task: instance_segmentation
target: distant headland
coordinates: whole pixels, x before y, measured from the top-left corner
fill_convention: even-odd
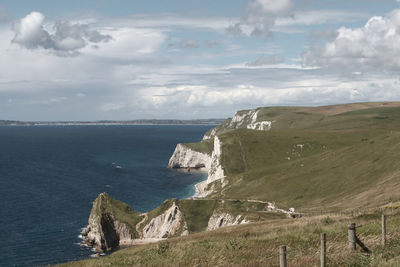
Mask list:
[[[0,126],[57,126],[92,125],[155,125],[217,125],[226,119],[198,119],[188,120],[166,119],[142,119],[140,120],[130,120],[126,121],[110,120],[88,121],[26,121],[4,120],[0,120]]]

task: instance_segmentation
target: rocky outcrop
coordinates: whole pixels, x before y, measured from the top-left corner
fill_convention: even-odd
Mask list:
[[[263,121],[259,122],[251,123],[247,125],[247,129],[258,130],[264,131],[266,130],[270,130],[272,125],[272,122],[270,121]]]
[[[226,185],[225,177],[223,168],[220,161],[222,151],[221,148],[222,144],[219,138],[216,135],[214,139],[213,150],[211,156],[207,154],[195,151],[182,144],[178,144],[174,152],[169,161],[169,168],[200,168],[208,172],[208,177],[206,181],[201,182],[196,185],[196,193],[195,197],[201,198],[206,196],[213,192],[213,188],[208,188],[210,184],[218,180],[221,180],[223,186]]]
[[[114,228],[118,237],[120,242],[123,241],[127,241],[135,239],[135,235],[133,234],[132,233],[128,226],[124,223],[119,222],[121,221],[115,220],[114,221]]]
[[[177,235],[179,231],[183,229],[182,233],[187,234],[187,228],[186,224],[183,220],[182,213],[174,201],[172,206],[160,215],[152,219],[148,224],[144,226],[143,231],[143,238],[164,238],[171,237]]]
[[[106,212],[104,207],[110,199],[109,195],[105,193],[101,193],[98,197],[94,202],[89,218],[88,222],[88,226],[84,228],[81,234],[83,239],[85,243],[95,248],[100,252],[111,250],[118,247],[120,240],[125,239],[134,239],[135,236],[127,225],[114,218],[114,216],[108,212]]]
[[[217,229],[223,227],[235,225],[248,223],[242,215],[237,215],[236,217],[228,213],[222,213],[214,212],[214,213],[210,218],[208,222],[207,231],[209,231]]]
[[[214,141],[214,148],[212,153],[210,167],[208,173],[207,184],[209,184],[217,180],[224,179],[225,175],[224,176],[224,171],[221,164],[220,160],[222,151],[221,150],[221,146],[222,144],[220,140],[217,136],[215,136]]]
[[[174,152],[170,159],[168,164],[169,168],[203,168],[207,171],[210,167],[211,161],[211,157],[207,154],[195,151],[182,144],[178,144],[176,147]]]
[[[196,191],[195,198],[203,198],[211,194],[214,190],[214,186],[213,182],[220,180],[223,188],[227,183],[225,179],[224,171],[220,161],[222,151],[221,149],[222,143],[216,135],[214,138],[214,143],[213,150],[210,161],[210,166],[208,170],[208,176],[207,180],[201,182],[195,185]]]
[[[236,112],[232,118],[227,120],[216,127],[210,130],[203,136],[203,140],[209,139],[215,136],[219,133],[232,129],[245,128],[253,130],[257,130],[266,131],[271,129],[273,121],[261,121],[259,117],[259,112],[261,111],[257,110],[240,111]]]
[[[185,235],[189,234],[187,223],[183,220],[183,215],[175,200],[164,212],[153,218],[141,229],[140,225],[147,220],[148,214],[140,214],[132,210],[125,203],[112,199],[107,193],[101,193],[93,203],[92,210],[90,214],[87,227],[83,229],[81,234],[85,244],[93,247],[99,252],[105,252],[116,248],[121,244],[129,244],[153,242],[161,239],[179,235]],[[120,208],[119,213],[126,217],[134,216],[143,217],[142,221],[137,220],[136,225],[129,225],[116,218],[110,210]],[[123,207],[112,207],[117,203]]]
[[[217,131],[217,128],[214,128],[212,129],[206,133],[203,137],[203,140],[211,139],[211,137],[215,136]]]

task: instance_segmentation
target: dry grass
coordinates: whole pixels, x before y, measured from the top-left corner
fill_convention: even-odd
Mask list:
[[[296,219],[280,219],[245,225],[223,228],[216,231],[199,233],[184,237],[174,238],[160,243],[133,247],[118,251],[109,256],[101,258],[69,263],[61,266],[279,266],[278,257],[279,245],[286,245],[288,253],[288,264],[293,267],[314,266],[319,266],[319,247],[320,233],[324,231],[327,235],[327,250],[328,266],[400,266],[400,260],[397,256],[400,252],[400,230],[398,226],[400,222],[400,215],[396,214],[387,219],[388,245],[385,250],[380,244],[380,215],[376,213],[371,213],[355,217],[344,215],[321,215]],[[359,238],[372,250],[372,254],[365,254],[358,250],[356,253],[349,253],[347,247],[347,226],[349,222],[355,222],[363,227],[357,228]]]
[[[334,105],[326,106],[314,107],[310,107],[302,108],[301,111],[306,112],[327,115],[335,115],[346,112],[371,108],[380,107],[398,107],[400,106],[400,102],[371,102],[367,103],[354,103],[348,104]]]

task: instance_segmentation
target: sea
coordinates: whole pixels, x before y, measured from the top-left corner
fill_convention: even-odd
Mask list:
[[[80,232],[86,226],[92,205],[99,193],[106,192],[116,199],[123,201],[139,212],[145,212],[154,209],[166,199],[174,198],[183,199],[192,196],[195,192],[194,185],[206,178],[206,174],[181,172],[168,169],[168,161],[174,150],[177,143],[200,141],[204,133],[214,126],[210,125],[143,125],[95,126],[0,126],[0,266],[40,266],[89,258],[94,252],[89,248],[81,245]]]

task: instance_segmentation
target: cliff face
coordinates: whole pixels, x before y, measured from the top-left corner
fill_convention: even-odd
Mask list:
[[[220,162],[221,152],[221,146],[222,144],[220,140],[217,136],[215,136],[214,141],[214,149],[212,153],[211,159],[210,170],[209,168],[207,183],[209,184],[217,180],[223,179],[225,177],[224,172],[222,166]]]
[[[237,215],[236,217],[228,213],[220,213],[214,212],[214,214],[210,217],[207,228],[207,231],[214,230],[223,227],[241,224],[248,223],[242,215]]]
[[[134,239],[135,235],[126,224],[120,221],[112,214],[105,209],[109,203],[110,197],[107,193],[101,193],[98,197],[94,202],[89,218],[88,222],[88,226],[82,231],[82,235],[84,242],[92,246],[101,252],[110,250],[116,248],[119,244],[120,240],[125,239]]]
[[[182,213],[175,201],[164,211],[158,214],[148,222],[140,230],[140,225],[146,221],[147,214],[143,217],[123,203],[121,209],[118,205],[123,202],[112,199],[107,193],[101,193],[94,202],[89,218],[87,227],[81,233],[85,243],[95,248],[100,252],[105,252],[117,248],[120,243],[132,243],[136,241],[156,240],[179,235],[188,235],[187,225],[183,218]],[[127,223],[122,221],[119,216],[130,219],[131,223]]]
[[[219,133],[221,133],[227,130],[237,129],[241,128],[245,128],[253,130],[260,130],[265,131],[271,129],[273,121],[264,120],[260,119],[260,110],[256,109],[256,110],[239,111],[235,113],[235,115],[230,119],[228,119],[216,127],[210,130],[203,136],[203,140],[209,139],[215,136]]]
[[[283,213],[287,211],[276,209],[272,203],[264,202],[260,201],[216,200],[211,199],[207,200],[188,199],[182,200],[173,199],[164,201],[159,207],[145,214],[141,214],[133,210],[126,204],[112,198],[107,193],[101,193],[94,202],[87,226],[81,233],[85,243],[95,248],[100,252],[108,251],[116,248],[121,244],[129,245],[136,244],[154,242],[167,238],[186,235],[201,231],[210,231],[223,227],[247,223],[255,218],[254,215],[263,214],[266,212]]]
[[[208,188],[210,184],[218,180],[221,180],[222,186],[226,185],[225,177],[223,168],[220,161],[222,150],[221,148],[222,144],[219,138],[215,135],[213,146],[213,151],[211,155],[193,150],[182,144],[178,144],[172,156],[169,161],[169,168],[202,168],[208,172],[208,179],[196,185],[197,192],[196,197],[200,198],[208,195],[213,192],[213,188]]]
[[[186,146],[182,144],[178,144],[176,147],[174,152],[169,161],[168,168],[203,168],[207,170],[210,168],[211,160],[210,156],[205,153],[203,153],[193,150]]]
[[[156,217],[151,220],[143,229],[143,238],[165,238],[177,235],[180,230],[182,230],[181,227],[185,228],[186,223],[183,220],[182,213],[174,201],[172,206],[163,213]],[[183,229],[182,233],[186,233],[188,229]]]

